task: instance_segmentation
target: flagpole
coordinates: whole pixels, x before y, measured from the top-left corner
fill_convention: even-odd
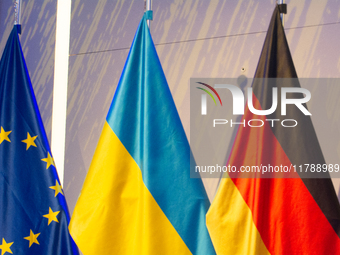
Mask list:
[[[152,0],[146,0],[146,11],[152,11]],[[150,19],[148,19],[147,22],[147,24],[150,30]]]
[[[282,26],[284,27],[285,18],[284,17],[284,13],[281,13],[280,16],[281,16]],[[278,5],[281,5],[285,4],[285,0],[278,0]]]
[[[71,18],[71,0],[58,0],[57,5],[56,30],[55,57],[54,75],[52,120],[51,149],[58,173],[61,185],[63,184],[64,176],[65,141],[66,137],[66,128],[67,106],[68,71],[69,59],[70,24]]]
[[[19,0],[15,0],[14,5],[15,12],[15,16],[14,25],[20,25],[21,23],[21,11],[20,13],[21,7],[21,1]]]

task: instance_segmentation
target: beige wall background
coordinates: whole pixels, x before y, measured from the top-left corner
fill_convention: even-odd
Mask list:
[[[265,36],[276,1],[272,0],[211,0],[153,0],[154,19],[151,23],[151,33],[187,136],[190,140],[190,113],[189,83],[191,77],[212,78],[219,77],[236,78],[242,75],[252,78],[254,74]],[[72,0],[68,101],[64,188],[71,214],[78,197],[89,166],[132,41],[144,10],[144,0],[117,1],[109,0],[92,1],[88,0]],[[302,78],[340,78],[340,0],[287,0],[288,13],[285,17],[285,29],[298,76]],[[22,0],[22,30],[21,41],[29,71],[48,137],[50,137],[51,127],[56,5],[56,0]],[[327,163],[340,163],[340,85],[330,88],[314,88],[311,95],[323,93],[318,103],[324,111],[311,117]],[[2,52],[14,21],[14,13],[11,2],[0,1],[0,54]],[[219,179],[205,179],[204,183],[210,199],[213,199]],[[340,179],[333,179],[336,192],[340,187]],[[225,142],[231,144],[233,139],[228,138]]]

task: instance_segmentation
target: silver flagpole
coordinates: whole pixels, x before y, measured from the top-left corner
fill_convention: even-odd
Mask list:
[[[285,19],[284,18],[284,13],[281,13],[280,16],[281,16],[282,26],[284,26]],[[278,0],[278,4],[281,5],[279,4],[284,4],[285,2],[285,0]]]
[[[21,11],[20,13],[21,7],[21,1],[19,0],[15,0],[14,3],[15,14],[15,18],[14,25],[20,25],[21,23]]]
[[[151,11],[152,9],[152,0],[146,0],[146,11]],[[150,30],[150,20],[147,20],[147,24]]]

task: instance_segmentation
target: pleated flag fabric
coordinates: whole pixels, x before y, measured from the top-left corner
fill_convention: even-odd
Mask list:
[[[6,44],[0,63],[0,207],[0,245],[1,255],[18,254],[35,255],[39,254],[60,255],[78,255],[78,250],[68,231],[68,223],[70,219],[64,194],[56,171],[54,162],[47,139],[22,51],[18,34],[21,26],[15,25]]]
[[[207,225],[217,254],[325,254],[340,254],[340,207],[329,175],[318,178],[309,179],[295,173],[297,178],[266,179],[254,178],[238,178],[235,174],[221,181],[217,194],[207,214]],[[293,128],[286,128],[281,125],[272,126],[267,119],[282,119],[280,109],[268,116],[256,116],[247,109],[242,120],[259,119],[264,121],[264,126],[260,128],[252,128],[248,126],[239,128],[228,164],[238,167],[247,166],[270,165],[274,166],[287,165],[321,164],[325,163],[310,117],[303,115],[299,109],[295,106],[288,109],[286,119],[295,119],[299,124]],[[256,72],[255,78],[298,78],[295,69],[280,18],[279,10],[276,6],[271,20]],[[273,87],[271,83],[260,83],[255,80],[253,84],[253,102],[256,110],[269,109],[272,104],[271,92]],[[298,83],[292,82],[291,86],[300,87]],[[278,90],[282,89],[278,84]]]
[[[205,216],[210,203],[201,180],[190,178],[190,148],[154,46],[145,18],[143,16],[133,42],[113,100],[103,128],[101,136],[70,223],[70,231],[83,254],[118,254],[122,255],[145,254],[215,254],[205,223]]]

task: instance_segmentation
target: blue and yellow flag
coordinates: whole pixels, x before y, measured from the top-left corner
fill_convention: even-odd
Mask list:
[[[0,245],[1,255],[14,254],[22,254],[77,255],[78,251],[68,231],[69,216],[67,206],[46,136],[22,52],[18,34],[20,27],[16,25],[11,32],[2,56],[0,66],[0,207]]]
[[[144,16],[135,36],[112,103],[103,128],[101,136],[70,223],[70,232],[79,248],[85,255],[100,254],[138,255],[147,254],[163,255],[186,254],[200,254],[204,255],[215,254],[205,223],[205,216],[209,206],[209,202],[201,179],[190,179],[190,148],[159,60]]]

